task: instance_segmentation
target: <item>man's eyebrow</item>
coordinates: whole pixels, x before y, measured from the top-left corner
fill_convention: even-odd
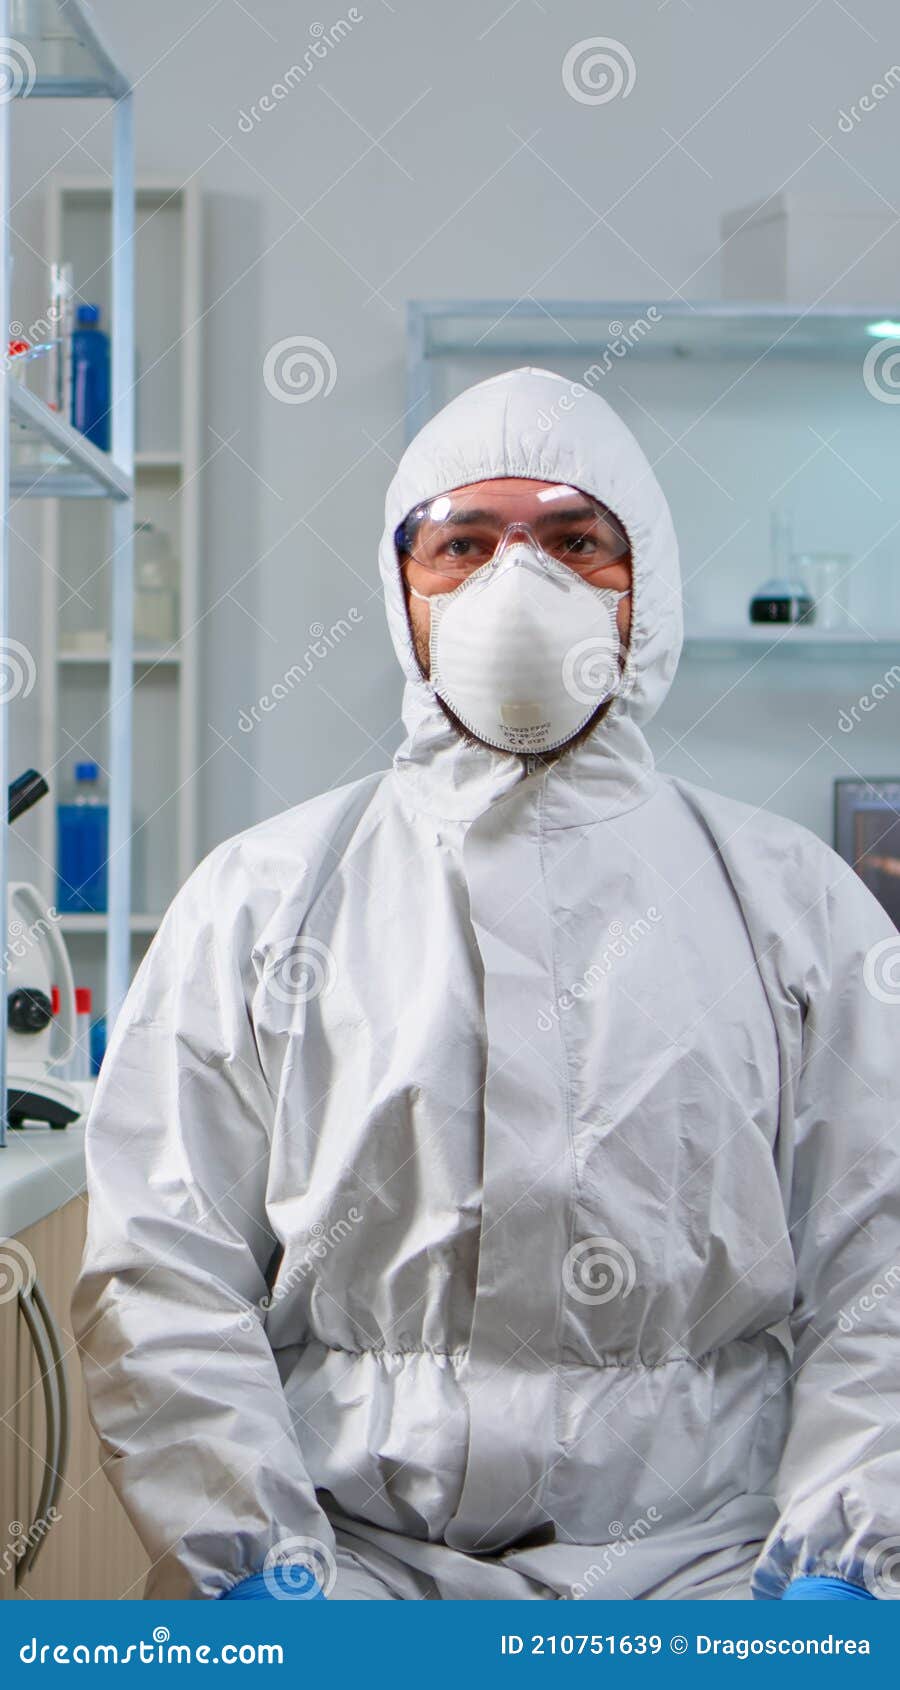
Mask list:
[[[457,525],[495,520],[502,520],[498,513],[487,510],[480,510],[469,507],[462,507],[457,510],[451,511],[446,517],[438,519],[440,525],[442,526],[446,523]]]
[[[535,520],[544,525],[557,521],[570,521],[582,518],[598,519],[606,522],[605,513],[593,506],[584,504],[575,506],[563,507],[555,507],[541,513]]]

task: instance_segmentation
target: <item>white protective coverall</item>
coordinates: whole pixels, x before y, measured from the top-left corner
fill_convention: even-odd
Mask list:
[[[897,1259],[900,1216],[899,1005],[865,984],[865,957],[896,932],[858,877],[819,840],[794,824],[657,773],[641,728],[663,701],[680,653],[681,618],[676,540],[662,492],[630,433],[605,403],[546,372],[521,369],[468,390],[425,427],[406,452],[389,492],[380,561],[392,639],[405,675],[404,740],[389,770],[328,792],[219,845],[195,870],[166,913],[116,1025],[87,1129],[91,1230],[73,1311],[107,1472],[153,1559],[147,1596],[212,1598],[259,1567],[273,1546],[308,1538],[340,1553],[335,1595],[496,1598],[777,1597],[795,1575],[832,1574],[862,1583],[873,1558],[900,1545],[900,1296],[871,1294]],[[617,512],[633,544],[633,618],[623,694],[589,738],[549,768],[464,743],[442,713],[413,656],[393,533],[410,508],[438,493],[493,476],[575,484]]]

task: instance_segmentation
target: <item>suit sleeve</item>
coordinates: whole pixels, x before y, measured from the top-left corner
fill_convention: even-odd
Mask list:
[[[779,1598],[794,1579],[836,1577],[877,1596],[900,1596],[900,1047],[900,936],[858,877],[828,852],[828,886],[821,901],[822,918],[806,983],[802,1059],[792,1090],[795,1102],[793,1170],[790,1192],[790,1227],[798,1277],[792,1327],[794,1345],[791,1418],[775,1493],[781,1516],[755,1569],[754,1595]]]
[[[277,1245],[265,1213],[273,1100],[260,1065],[248,1005],[252,973],[246,900],[235,889],[231,848],[222,848],[200,865],[172,904],[130,989],[104,1061],[86,1131],[89,1216],[87,1244],[71,1310],[103,1466],[150,1556],[152,1569],[144,1595],[171,1598],[213,1598],[260,1568],[269,1553],[291,1560],[293,1543],[327,1560],[335,1550],[332,1530],[315,1496],[257,1305],[267,1293],[266,1270]]]

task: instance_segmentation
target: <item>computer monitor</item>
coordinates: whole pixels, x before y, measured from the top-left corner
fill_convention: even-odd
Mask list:
[[[896,926],[900,927],[900,778],[874,778],[870,779],[839,779],[835,781],[835,850],[853,867],[873,893]]]

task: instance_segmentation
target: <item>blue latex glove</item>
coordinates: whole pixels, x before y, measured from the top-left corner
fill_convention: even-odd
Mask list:
[[[302,1600],[325,1599],[324,1593],[308,1569],[298,1564],[285,1566],[275,1565],[265,1573],[261,1571],[251,1575],[223,1593],[219,1599],[285,1599]]]
[[[872,1593],[857,1585],[851,1584],[839,1578],[812,1576],[798,1579],[792,1582],[783,1595],[782,1600],[874,1600]]]

